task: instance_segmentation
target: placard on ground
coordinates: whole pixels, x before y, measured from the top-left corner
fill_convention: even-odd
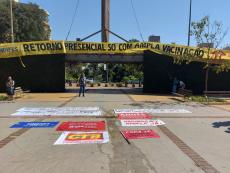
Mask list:
[[[121,121],[121,125],[125,127],[132,126],[154,126],[165,125],[165,123],[161,120],[119,120]]]
[[[58,126],[56,130],[59,131],[104,131],[105,129],[105,121],[91,121],[85,122],[86,121],[82,122],[64,122]]]
[[[184,109],[149,109],[145,108],[147,109],[114,109],[114,111],[116,114],[125,113],[193,113],[189,111]]]
[[[98,107],[64,107],[60,108],[22,108],[16,111],[18,112],[15,113],[11,115],[15,116],[101,116],[102,114]]]
[[[52,128],[56,126],[59,122],[58,121],[56,122],[19,122],[11,126],[10,128]]]
[[[160,136],[152,130],[123,130],[121,131],[125,138],[128,139],[139,139],[154,138],[160,138]]]
[[[146,113],[119,113],[117,118],[120,120],[125,119],[152,119],[152,116]]]
[[[103,143],[108,143],[109,141],[109,135],[107,131],[97,131],[95,132],[63,132],[56,142],[53,144],[56,145],[75,144],[84,144]]]

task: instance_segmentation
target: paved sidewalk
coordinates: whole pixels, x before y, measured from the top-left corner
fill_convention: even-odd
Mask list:
[[[229,173],[230,167],[229,157],[230,145],[230,112],[215,107],[202,105],[194,103],[182,103],[171,99],[166,96],[150,96],[142,95],[135,89],[126,90],[125,92],[120,89],[98,89],[89,89],[85,97],[76,97],[75,89],[68,93],[42,94],[32,94],[27,98],[17,100],[13,103],[0,103],[0,172],[7,173],[61,173],[65,172],[74,173],[104,173],[173,173],[200,173],[205,172],[210,173],[214,172]],[[12,117],[11,114],[21,107],[57,107],[59,106],[69,107],[76,106],[97,106],[101,108],[106,116],[104,118],[88,117],[74,117],[70,118],[60,117],[51,117],[43,119],[43,121],[76,121],[105,120],[110,137],[110,142],[107,144],[91,144],[54,146],[53,144],[62,133],[55,131],[56,128],[48,129],[31,129],[15,133],[20,129],[10,129],[9,126],[20,121],[33,121],[39,118],[34,118]],[[160,139],[130,140],[131,144],[128,144],[121,135],[119,129],[141,129],[134,127],[125,128],[120,126],[119,122],[114,118],[105,118],[114,115],[113,108],[156,108],[185,109],[191,111],[191,114],[153,114],[154,117],[159,116],[166,123],[166,127],[170,133],[167,133],[164,128],[150,127],[160,135]],[[10,136],[11,141],[5,145],[1,147],[3,139]],[[191,153],[197,152],[196,158],[193,158],[187,151]],[[181,142],[177,143],[179,138]],[[131,93],[130,95],[124,93]]]

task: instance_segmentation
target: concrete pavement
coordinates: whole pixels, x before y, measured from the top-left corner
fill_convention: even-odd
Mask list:
[[[229,157],[230,146],[229,145],[230,140],[228,130],[230,127],[230,112],[215,107],[207,106],[195,103],[182,103],[170,98],[172,96],[145,96],[135,89],[131,89],[123,91],[120,89],[91,89],[86,93],[86,97],[76,97],[75,91],[69,93],[55,94],[30,94],[30,96],[17,100],[13,103],[0,103],[0,146],[2,140],[18,130],[19,129],[10,129],[9,126],[20,121],[35,121],[37,118],[12,117],[11,114],[21,107],[37,107],[80,106],[99,106],[104,112],[104,118],[88,117],[74,117],[70,118],[58,117],[49,117],[42,121],[75,121],[106,120],[110,138],[109,144],[96,144],[66,145],[54,146],[53,144],[62,133],[55,131],[56,128],[48,129],[30,129],[20,134],[13,137],[10,142],[0,148],[0,172],[5,173],[46,173],[50,172],[57,173],[67,172],[72,173],[102,173],[168,173],[178,173],[193,172],[197,173],[217,171],[223,173],[229,173],[230,168]],[[194,151],[210,165],[215,169],[204,169],[207,164],[202,167],[197,165],[182,148],[178,147],[172,139],[159,127],[150,127],[160,135],[160,139],[130,140],[131,144],[129,145],[120,134],[119,130],[124,129],[115,118],[106,118],[115,114],[111,111],[115,108],[157,108],[186,109],[192,112],[191,114],[156,114],[152,116],[160,116],[162,120],[166,122],[166,127],[193,151]],[[124,128],[127,129],[141,129],[134,127]]]

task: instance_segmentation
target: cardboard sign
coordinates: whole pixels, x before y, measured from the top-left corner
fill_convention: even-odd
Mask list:
[[[114,111],[116,114],[125,113],[191,113],[190,111],[183,109],[114,109]]]
[[[98,132],[63,132],[59,138],[54,144],[55,145],[73,144],[84,144],[101,143],[108,143],[109,141],[109,137],[108,132],[104,131],[100,131]]]
[[[101,121],[95,122],[91,121],[93,122],[64,122],[60,125],[58,127],[56,130],[59,131],[98,131],[96,130],[100,131],[104,131],[105,129],[105,121]]]
[[[20,122],[18,123],[13,125],[9,128],[52,128],[56,126],[59,122]]]
[[[165,123],[163,121],[159,120],[121,120],[121,125],[124,126],[153,126],[164,125]]]
[[[138,139],[153,138],[160,138],[160,136],[152,130],[123,130],[121,131],[125,138],[128,139]]]
[[[152,119],[152,116],[146,113],[120,113],[122,114],[118,114],[118,118],[119,120],[124,119]]]

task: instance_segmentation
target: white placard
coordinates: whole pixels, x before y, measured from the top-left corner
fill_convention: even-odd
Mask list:
[[[95,132],[63,132],[56,142],[53,144],[56,145],[75,144],[85,144],[102,143],[108,143],[109,141],[109,135],[107,131],[101,131],[103,132],[97,131]]]
[[[193,113],[189,111],[184,109],[114,109],[114,111],[116,114],[123,113]]]
[[[121,125],[125,127],[130,126],[154,126],[165,125],[165,123],[161,120],[121,120]]]

